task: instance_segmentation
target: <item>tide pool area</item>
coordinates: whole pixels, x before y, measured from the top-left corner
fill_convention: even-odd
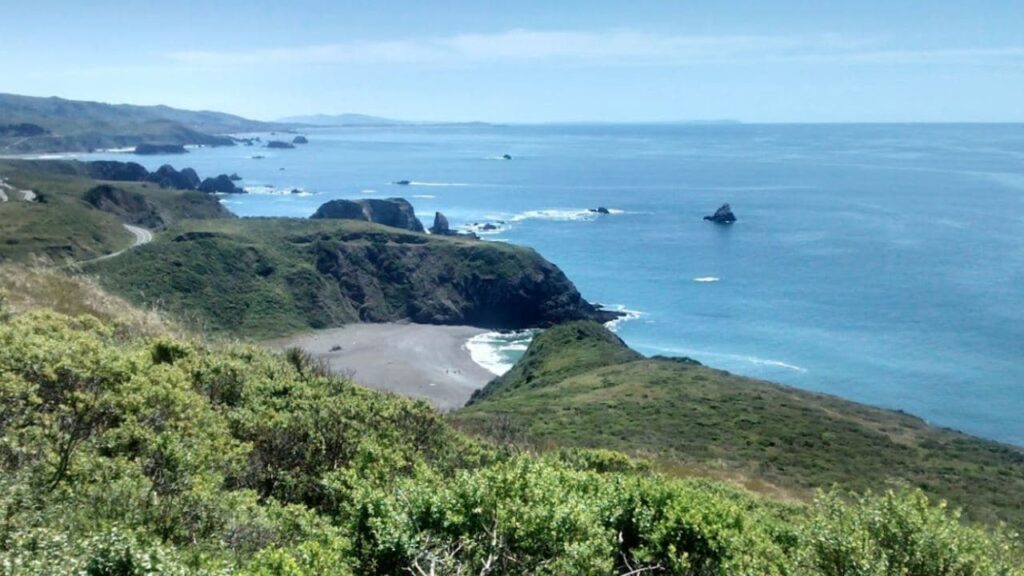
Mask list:
[[[646,354],[689,356],[713,367],[920,415],[932,423],[1024,446],[1024,252],[1024,132],[1016,125],[649,125],[456,126],[310,129],[309,143],[288,151],[244,146],[196,149],[178,156],[134,156],[121,153],[78,155],[82,159],[133,160],[152,170],[166,163],[195,168],[202,177],[238,172],[249,194],[222,196],[225,205],[240,216],[309,217],[321,203],[338,198],[405,197],[427,227],[441,210],[454,228],[477,232],[483,240],[529,245],[563,269],[587,300],[630,312],[613,329],[632,347]],[[495,374],[507,369],[526,348],[529,333],[477,335],[466,345],[475,360]],[[739,220],[719,226],[701,219],[728,202]]]

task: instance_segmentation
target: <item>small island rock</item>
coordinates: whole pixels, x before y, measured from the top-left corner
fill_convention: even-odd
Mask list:
[[[361,220],[417,232],[424,232],[424,227],[415,215],[412,205],[403,198],[391,198],[387,199],[333,200],[320,206],[310,219],[342,219]]]
[[[206,178],[198,187],[199,191],[207,193],[227,193],[236,194],[245,193],[245,190],[236,186],[227,174],[222,174],[214,178]]]
[[[730,205],[727,203],[721,206],[714,214],[703,218],[704,220],[713,222],[717,224],[731,224],[737,220],[731,209]]]
[[[305,136],[301,135],[295,137],[292,141],[293,144],[308,144],[308,140]]]

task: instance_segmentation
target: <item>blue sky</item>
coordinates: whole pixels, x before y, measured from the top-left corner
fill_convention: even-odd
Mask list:
[[[356,112],[415,120],[474,120],[520,122],[579,121],[648,121],[731,118],[750,122],[937,121],[1024,121],[1024,1],[753,1],[619,0],[411,1],[245,0],[222,1],[4,0],[0,25],[0,92],[221,110],[267,120],[293,114]]]

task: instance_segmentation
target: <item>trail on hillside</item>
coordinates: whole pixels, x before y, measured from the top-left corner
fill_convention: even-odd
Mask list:
[[[89,260],[76,262],[75,265],[85,264],[99,262],[119,256],[127,251],[148,243],[152,241],[154,237],[153,232],[147,229],[127,224],[122,224],[125,229],[134,235],[134,240],[132,245],[127,248]]]

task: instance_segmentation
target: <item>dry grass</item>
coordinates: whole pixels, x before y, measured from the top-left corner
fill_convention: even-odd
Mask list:
[[[88,315],[113,323],[134,334],[154,336],[164,334],[182,336],[184,332],[155,309],[142,309],[106,291],[93,279],[82,276],[72,276],[53,269],[9,264],[0,265],[0,311],[15,315],[38,309],[48,309],[73,316]]]

